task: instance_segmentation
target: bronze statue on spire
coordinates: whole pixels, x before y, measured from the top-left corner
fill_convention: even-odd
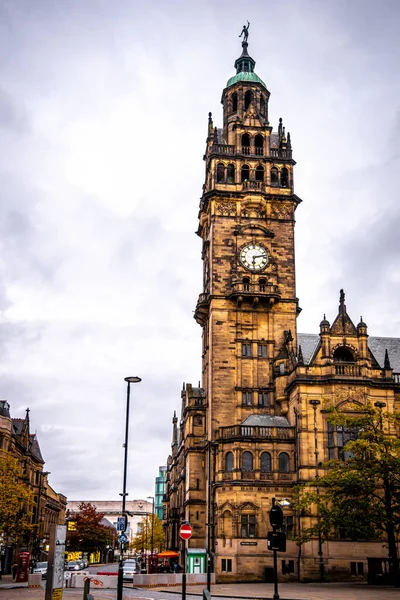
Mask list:
[[[243,42],[247,42],[249,31],[248,32],[250,24],[248,20],[247,22],[247,26],[245,25],[244,24],[240,35],[238,36],[241,37],[242,37],[243,34]]]

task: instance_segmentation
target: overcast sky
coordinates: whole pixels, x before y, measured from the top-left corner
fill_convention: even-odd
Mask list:
[[[201,241],[195,234],[204,170],[203,156],[207,131],[207,113],[212,110],[215,126],[222,126],[221,93],[241,51],[239,33],[247,18],[250,22],[249,52],[256,61],[256,71],[270,89],[270,120],[276,130],[280,116],[291,133],[296,166],[295,191],[303,200],[296,213],[297,294],[303,311],[298,321],[298,331],[317,334],[324,311],[331,322],[336,317],[340,288],[345,288],[348,313],[356,323],[362,314],[371,335],[400,336],[400,200],[399,196],[400,4],[397,0],[263,0],[247,2],[232,0],[152,0],[0,0],[0,397],[9,400],[13,417],[22,417],[29,406],[32,430],[37,432],[52,486],[72,499],[120,499],[126,398],[125,376],[138,375],[144,380],[132,388],[128,488],[130,499],[153,495],[158,466],[165,463],[170,450],[172,414],[179,410],[182,381],[197,384],[201,376],[201,329],[192,316],[201,287]]]

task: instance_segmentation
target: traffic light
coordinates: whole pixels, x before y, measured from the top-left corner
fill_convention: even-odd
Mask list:
[[[277,528],[278,530],[281,526],[282,528],[283,520],[283,512],[280,506],[276,504],[274,504],[270,511],[269,516],[270,523],[273,528]]]

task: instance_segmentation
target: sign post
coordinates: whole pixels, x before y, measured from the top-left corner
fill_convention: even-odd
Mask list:
[[[46,587],[45,600],[62,600],[62,596],[64,580],[64,562],[66,539],[66,531],[67,527],[64,525],[52,525],[50,532],[48,564],[48,569],[46,581]]]
[[[190,539],[192,535],[192,529],[191,525],[187,522],[183,522],[180,527],[179,534],[183,542],[183,549],[184,561],[182,579],[182,600],[186,600],[186,578],[187,569],[186,546],[186,540]]]
[[[275,503],[275,498],[272,498],[272,507],[269,514],[270,523],[273,528],[273,532],[268,534],[268,549],[273,550],[274,574],[274,589],[273,600],[279,600],[278,587],[277,560],[277,551],[286,551],[286,534],[276,531],[283,525],[283,512],[281,507]]]

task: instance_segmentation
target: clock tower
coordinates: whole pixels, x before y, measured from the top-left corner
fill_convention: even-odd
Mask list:
[[[195,318],[202,328],[202,389],[206,406],[204,431],[199,435],[206,441],[209,458],[200,464],[206,464],[205,477],[208,535],[207,545],[215,558],[216,572],[236,579],[257,569],[255,555],[260,557],[260,569],[266,553],[267,517],[273,497],[285,497],[293,478],[295,458],[295,432],[288,422],[287,376],[295,362],[296,336],[296,318],[299,312],[295,283],[294,235],[295,211],[301,200],[294,194],[294,165],[290,135],[280,119],[276,132],[270,124],[268,112],[270,93],[265,83],[254,71],[255,62],[248,52],[248,42],[243,41],[241,55],[235,62],[236,74],[229,79],[222,94],[223,128],[215,127],[210,113],[205,156],[205,181],[200,205],[198,235],[202,238],[203,288],[196,305]],[[189,504],[201,509],[193,494]],[[191,461],[190,451],[185,460]]]
[[[293,488],[308,482],[317,485],[327,460],[342,457],[350,434],[329,420],[332,406],[351,413],[351,406],[387,407],[390,413],[400,409],[400,341],[396,338],[370,338],[362,318],[356,327],[347,312],[343,290],[340,294],[339,312],[331,327],[324,315],[319,334],[298,334],[295,322],[300,311],[296,294],[294,240],[295,210],[301,201],[294,191],[294,162],[290,136],[280,119],[275,132],[269,121],[269,91],[264,81],[255,73],[255,60],[248,54],[247,27],[241,55],[235,62],[236,74],[229,79],[222,93],[223,127],[216,127],[209,113],[205,156],[205,180],[200,204],[198,234],[202,241],[203,286],[193,315],[202,328],[202,380],[198,387],[183,385],[180,423],[174,414],[172,452],[168,459],[164,522],[167,548],[181,552],[181,565],[185,559],[178,534],[180,522],[189,521],[194,531],[189,547],[197,553],[201,570],[202,552],[209,554],[209,572],[214,572],[218,581],[262,581],[273,563],[266,536],[271,528],[268,517],[274,499],[285,507],[283,529],[287,535],[286,553],[279,557],[279,576],[285,580],[306,578],[323,580],[325,572],[334,577],[362,571],[371,547],[357,543],[357,564],[353,542],[343,540],[339,531],[330,532],[329,544],[323,545],[321,535],[297,546],[295,536],[319,519],[312,511],[294,511]],[[382,542],[377,540],[374,551],[378,557],[382,554]]]

